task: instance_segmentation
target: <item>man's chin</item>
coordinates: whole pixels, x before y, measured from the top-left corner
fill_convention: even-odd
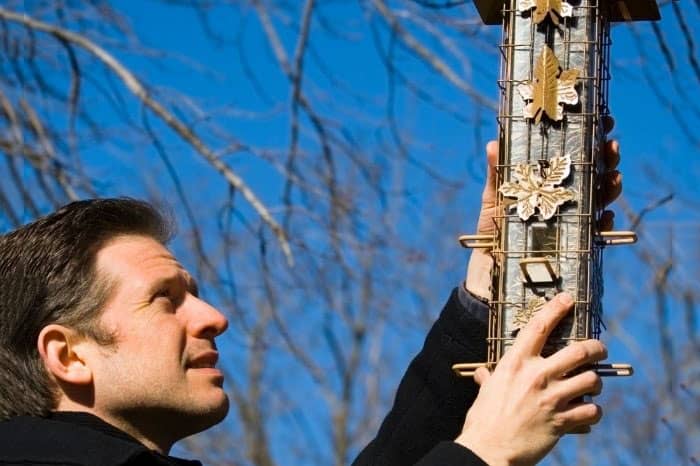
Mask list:
[[[219,399],[213,400],[205,407],[203,405],[202,409],[190,414],[192,418],[191,423],[192,429],[197,429],[189,434],[191,435],[203,431],[219,423],[224,420],[229,410],[229,400],[222,388]]]
[[[224,420],[229,410],[230,405],[228,397],[225,392],[221,391],[223,392],[222,400],[219,405],[217,410],[215,412],[215,417],[214,415],[215,420],[213,425],[217,424]]]

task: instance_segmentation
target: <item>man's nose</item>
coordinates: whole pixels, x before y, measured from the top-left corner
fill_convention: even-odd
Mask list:
[[[213,338],[223,333],[228,328],[228,319],[219,311],[214,307],[202,299],[189,295],[187,299],[191,301],[190,308],[191,312],[189,326],[193,335],[199,337]]]

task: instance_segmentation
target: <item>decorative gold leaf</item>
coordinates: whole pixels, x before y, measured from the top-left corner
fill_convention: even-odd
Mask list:
[[[539,200],[537,194],[531,194],[526,198],[517,203],[517,210],[518,214],[521,219],[527,219],[534,215]]]
[[[533,14],[533,21],[539,25],[549,15],[552,21],[556,25],[558,25],[560,17],[571,17],[573,13],[573,9],[571,5],[561,0],[521,0],[520,5],[520,11],[523,12],[536,8]]]
[[[534,119],[537,124],[541,121],[542,113],[546,113],[550,117],[555,115],[558,107],[557,96],[558,87],[557,77],[559,70],[559,64],[557,59],[552,50],[546,45],[541,57],[536,61],[534,73],[534,80],[530,82],[528,95],[531,96],[532,102],[525,107],[525,116]]]
[[[577,104],[579,98],[575,88],[576,83],[580,73],[578,69],[563,70],[559,78],[558,90],[559,102],[564,104],[573,105]]]
[[[558,59],[553,51],[549,46],[545,46],[542,53],[535,64],[534,79],[528,83],[519,85],[518,90],[525,101],[531,101],[525,106],[524,113],[526,118],[534,119],[536,124],[540,122],[544,113],[552,120],[559,121],[563,119],[563,104],[573,105],[577,104],[579,99],[575,86],[580,72],[574,69],[570,70],[561,70]]]
[[[517,211],[520,218],[526,222],[539,208],[540,216],[544,221],[550,219],[556,212],[557,208],[566,202],[575,199],[575,192],[570,189],[555,186],[560,184],[569,176],[571,168],[571,159],[568,155],[551,157],[547,169],[540,166],[535,167],[526,163],[516,165],[513,169],[513,181],[504,182],[499,189],[503,196],[517,199]]]
[[[570,174],[571,160],[569,153],[562,156],[556,156],[549,159],[549,166],[545,170],[546,184],[552,186],[562,183]]]
[[[513,316],[513,326],[517,329],[522,329],[530,320],[533,316],[543,308],[547,301],[544,297],[534,297],[529,300],[525,306],[518,309]]]
[[[544,189],[540,190],[538,200],[538,206],[542,218],[546,220],[550,219],[555,213],[558,206],[570,200],[574,200],[574,192],[565,188],[560,187],[556,188],[552,188],[547,190]]]
[[[505,182],[499,189],[502,194],[506,197],[513,198],[517,198],[519,194],[522,190],[518,183]]]

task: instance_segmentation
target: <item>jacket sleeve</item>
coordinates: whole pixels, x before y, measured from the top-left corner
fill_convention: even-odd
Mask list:
[[[440,443],[418,462],[414,466],[489,466],[485,462],[470,450],[456,443],[445,441]]]
[[[460,362],[481,362],[486,360],[487,306],[468,295],[463,289],[456,288],[453,292],[428,334],[421,350],[410,364],[399,385],[392,408],[384,420],[376,437],[371,441],[354,461],[352,466],[401,466],[414,465],[421,459],[420,466],[483,465],[472,452],[450,441],[457,437],[463,425],[466,413],[477,395],[478,387],[471,378],[458,378],[451,370],[452,364]],[[455,462],[445,462],[448,457],[455,458]],[[471,458],[473,462],[465,462],[465,458]]]

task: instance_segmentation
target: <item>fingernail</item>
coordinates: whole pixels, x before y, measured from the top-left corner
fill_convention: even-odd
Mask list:
[[[573,304],[573,300],[572,296],[568,293],[564,292],[559,295],[559,299],[561,303],[568,306],[569,305]]]

